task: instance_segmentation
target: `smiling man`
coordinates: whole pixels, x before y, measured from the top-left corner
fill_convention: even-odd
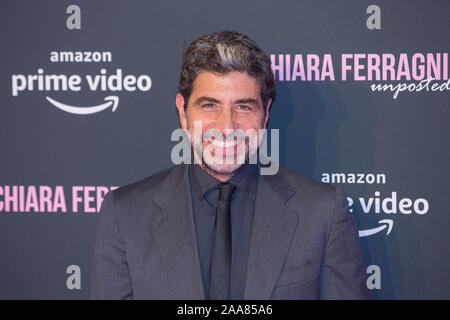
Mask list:
[[[267,125],[270,104],[272,99],[263,102],[260,93],[260,87],[257,80],[245,73],[237,71],[230,71],[223,75],[211,72],[202,72],[196,77],[191,95],[185,99],[181,93],[177,94],[176,101],[182,128],[189,131],[191,137],[195,136],[194,127],[194,121],[199,124],[202,135],[201,144],[197,146],[193,144],[194,154],[196,161],[208,174],[221,181],[228,181],[238,170],[243,168],[243,163],[249,163],[251,149],[254,153],[259,143],[257,133]],[[187,109],[187,99],[192,101]],[[255,133],[246,136],[246,132]],[[224,51],[223,55],[230,54]]]
[[[348,211],[346,197],[341,189],[316,181],[283,167],[273,175],[262,175],[262,164],[249,162],[262,140],[259,134],[241,135],[265,129],[269,118],[269,109],[275,96],[275,83],[268,56],[247,36],[236,32],[225,31],[202,36],[193,42],[184,53],[178,93],[175,100],[181,126],[190,136],[195,163],[176,165],[134,184],[123,187],[109,193],[104,199],[99,220],[94,255],[94,266],[91,279],[91,297],[102,299],[324,299],[363,299],[369,297],[365,282],[365,268],[354,218]],[[195,140],[195,128],[200,128],[200,140]]]

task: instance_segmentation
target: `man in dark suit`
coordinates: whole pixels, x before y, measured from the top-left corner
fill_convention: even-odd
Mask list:
[[[94,252],[94,265],[91,280],[91,297],[102,299],[263,299],[363,299],[369,297],[365,282],[365,267],[360,247],[355,219],[349,212],[345,195],[341,189],[316,181],[283,167],[274,174],[262,174],[263,165],[249,161],[261,141],[259,137],[240,139],[231,133],[240,130],[248,132],[266,128],[271,103],[275,96],[275,84],[269,57],[251,40],[241,33],[224,31],[203,36],[194,41],[184,53],[178,94],[175,99],[181,126],[189,135],[195,160],[195,164],[179,164],[136,183],[110,192],[103,201]],[[200,141],[194,142],[195,126],[201,129]],[[205,134],[212,131],[219,134]]]

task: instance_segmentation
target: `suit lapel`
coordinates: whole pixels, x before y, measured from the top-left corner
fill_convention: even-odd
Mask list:
[[[287,256],[292,238],[296,229],[298,218],[297,212],[290,208],[287,204],[290,197],[296,192],[283,177],[279,175],[269,176],[260,175],[257,194],[255,202],[255,209],[247,272],[245,295],[245,299],[265,300],[271,298],[270,297]]]
[[[168,288],[161,288],[161,290],[167,290],[167,295],[173,299],[205,299],[202,282],[201,269],[199,261],[195,231],[193,219],[189,184],[186,165],[181,165],[174,168],[162,182],[160,190],[153,199],[156,205],[160,208],[161,218],[159,223],[154,224],[151,231],[163,263],[168,281]]]
[[[160,188],[153,198],[153,202],[157,205],[160,211],[159,221],[152,223],[151,233],[156,244],[163,263],[168,281],[168,288],[161,288],[171,299],[205,299],[201,271],[199,261],[188,178],[186,165],[180,165],[171,170],[166,177],[162,179]],[[291,242],[296,229],[299,214],[288,205],[288,201],[296,192],[280,174],[272,176],[260,176],[255,204],[255,209],[246,280],[245,299],[269,299],[288,254]]]

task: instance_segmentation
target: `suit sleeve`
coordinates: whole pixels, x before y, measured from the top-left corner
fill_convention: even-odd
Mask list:
[[[115,207],[113,191],[111,191],[105,197],[100,211],[94,248],[90,288],[90,299],[133,299],[133,292],[126,258],[124,242],[120,234],[117,219]]]
[[[336,188],[334,212],[326,243],[321,279],[321,299],[370,299],[370,293],[366,286],[366,267],[360,245],[357,226],[355,218],[349,211],[345,194],[341,188]]]

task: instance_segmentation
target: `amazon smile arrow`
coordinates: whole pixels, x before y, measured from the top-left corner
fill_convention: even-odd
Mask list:
[[[80,107],[67,105],[63,103],[57,101],[47,96],[46,98],[51,104],[64,111],[70,113],[74,114],[83,115],[93,114],[104,110],[112,106],[112,113],[116,110],[118,105],[119,99],[117,96],[108,96],[103,99],[107,102],[96,106],[86,107]]]
[[[388,236],[391,231],[393,226],[393,220],[389,219],[383,219],[378,222],[379,224],[383,224],[381,226],[371,229],[364,230],[360,230],[359,233],[359,237],[363,237],[372,235],[377,233],[383,230],[387,227],[388,227],[387,234]]]

